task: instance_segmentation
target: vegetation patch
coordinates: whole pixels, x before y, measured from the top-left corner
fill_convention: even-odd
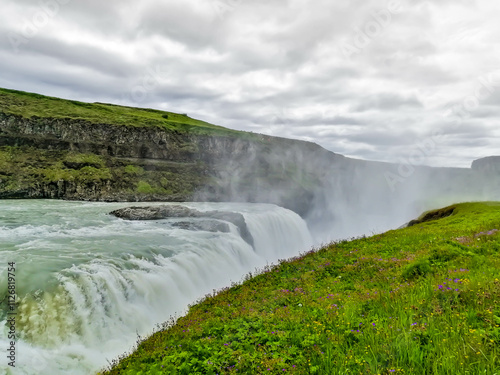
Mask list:
[[[81,169],[85,167],[90,167],[98,169],[105,167],[105,160],[101,157],[97,155],[93,154],[76,154],[70,153],[66,155],[66,156],[63,162],[64,166],[70,169]]]
[[[426,222],[431,221],[437,220],[451,216],[454,212],[456,207],[454,206],[450,206],[444,208],[427,212],[422,215],[422,216],[415,220],[410,221],[408,224],[409,227],[412,226]]]
[[[205,182],[203,170],[207,168],[202,163],[190,164],[175,164],[156,162],[149,171],[145,161],[140,162],[144,165],[130,164],[131,160],[65,151],[44,150],[31,147],[15,147],[5,146],[0,148],[0,198],[16,198],[20,195],[41,198],[65,198],[111,200],[132,200],[145,197],[150,199],[179,201],[189,199],[195,191]]]
[[[134,352],[114,364],[105,374],[336,374],[494,374],[500,367],[500,256],[499,251],[500,203],[472,203],[456,205],[455,215],[367,238],[339,242],[271,267],[239,284],[210,295],[190,308],[189,313],[176,321],[167,322],[162,329],[140,343]],[[480,234],[473,247],[459,244],[455,238]]]
[[[406,266],[402,273],[403,279],[407,280],[411,280],[415,279],[419,277],[424,277],[431,273],[432,270],[431,265],[428,259],[423,259],[410,264]]]

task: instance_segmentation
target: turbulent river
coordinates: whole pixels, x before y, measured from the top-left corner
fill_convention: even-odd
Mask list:
[[[109,216],[109,212],[122,207],[153,204],[68,202],[42,200],[0,201],[0,374],[93,374],[119,355],[132,349],[139,335],[151,334],[157,324],[186,312],[187,306],[206,294],[240,280],[247,273],[284,258],[289,258],[311,248],[312,242],[306,223],[295,213],[277,206],[264,204],[188,203],[182,205],[202,211],[220,210],[241,213],[253,238],[253,246],[242,238],[237,227],[230,223],[228,232],[182,229],[188,220],[194,223],[200,218],[171,219],[148,221],[128,221]],[[15,261],[14,285],[16,293],[15,315],[8,315],[8,265]],[[8,317],[15,317],[15,368],[8,367],[10,342]]]

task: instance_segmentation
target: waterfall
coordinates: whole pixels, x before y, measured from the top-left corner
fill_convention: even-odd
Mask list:
[[[208,293],[241,280],[244,275],[279,259],[288,258],[310,249],[312,242],[306,223],[293,212],[273,205],[255,204],[185,204],[200,210],[224,209],[242,213],[254,240],[254,248],[241,238],[237,227],[229,223],[230,232],[191,231],[173,226],[171,219],[148,222],[129,222],[106,215],[110,210],[125,205],[115,204],[37,201],[0,202],[3,214],[0,218],[0,282],[3,288],[6,284],[6,266],[8,262],[16,262],[17,292],[20,302],[17,307],[16,330],[18,334],[15,374],[90,374],[105,366],[111,360],[131,349],[140,335],[151,334],[157,324],[185,313],[187,306]],[[5,354],[8,347],[6,313],[2,310],[2,330],[0,334],[0,347]],[[0,368],[9,368],[4,354],[0,359]],[[3,296],[6,292],[6,288],[0,290]]]

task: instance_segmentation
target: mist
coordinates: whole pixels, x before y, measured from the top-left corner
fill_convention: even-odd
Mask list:
[[[500,199],[500,178],[490,163],[486,166],[477,165],[473,168],[445,168],[376,162],[348,158],[326,150],[313,143],[263,136],[260,142],[238,140],[230,152],[212,163],[214,179],[196,194],[196,200],[206,200],[273,203],[292,210],[299,214],[307,223],[317,247],[335,240],[374,234],[401,227],[427,210],[467,201],[484,201]]]

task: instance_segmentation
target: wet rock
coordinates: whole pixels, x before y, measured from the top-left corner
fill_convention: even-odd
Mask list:
[[[214,220],[204,220],[195,222],[189,221],[184,221],[173,223],[172,226],[182,229],[187,230],[203,231],[214,232],[218,232],[229,233],[230,229],[228,224],[220,221]]]
[[[208,218],[232,223],[237,227],[242,238],[253,247],[254,245],[254,240],[248,228],[243,215],[235,212],[217,211],[208,211],[204,212],[194,209],[179,205],[163,205],[159,206],[127,207],[110,212],[110,215],[127,220],[158,220],[172,218]]]
[[[201,212],[200,211],[179,205],[163,205],[161,206],[129,207],[110,212],[110,214],[119,218],[127,220],[156,220],[170,218],[195,217],[200,217]]]

